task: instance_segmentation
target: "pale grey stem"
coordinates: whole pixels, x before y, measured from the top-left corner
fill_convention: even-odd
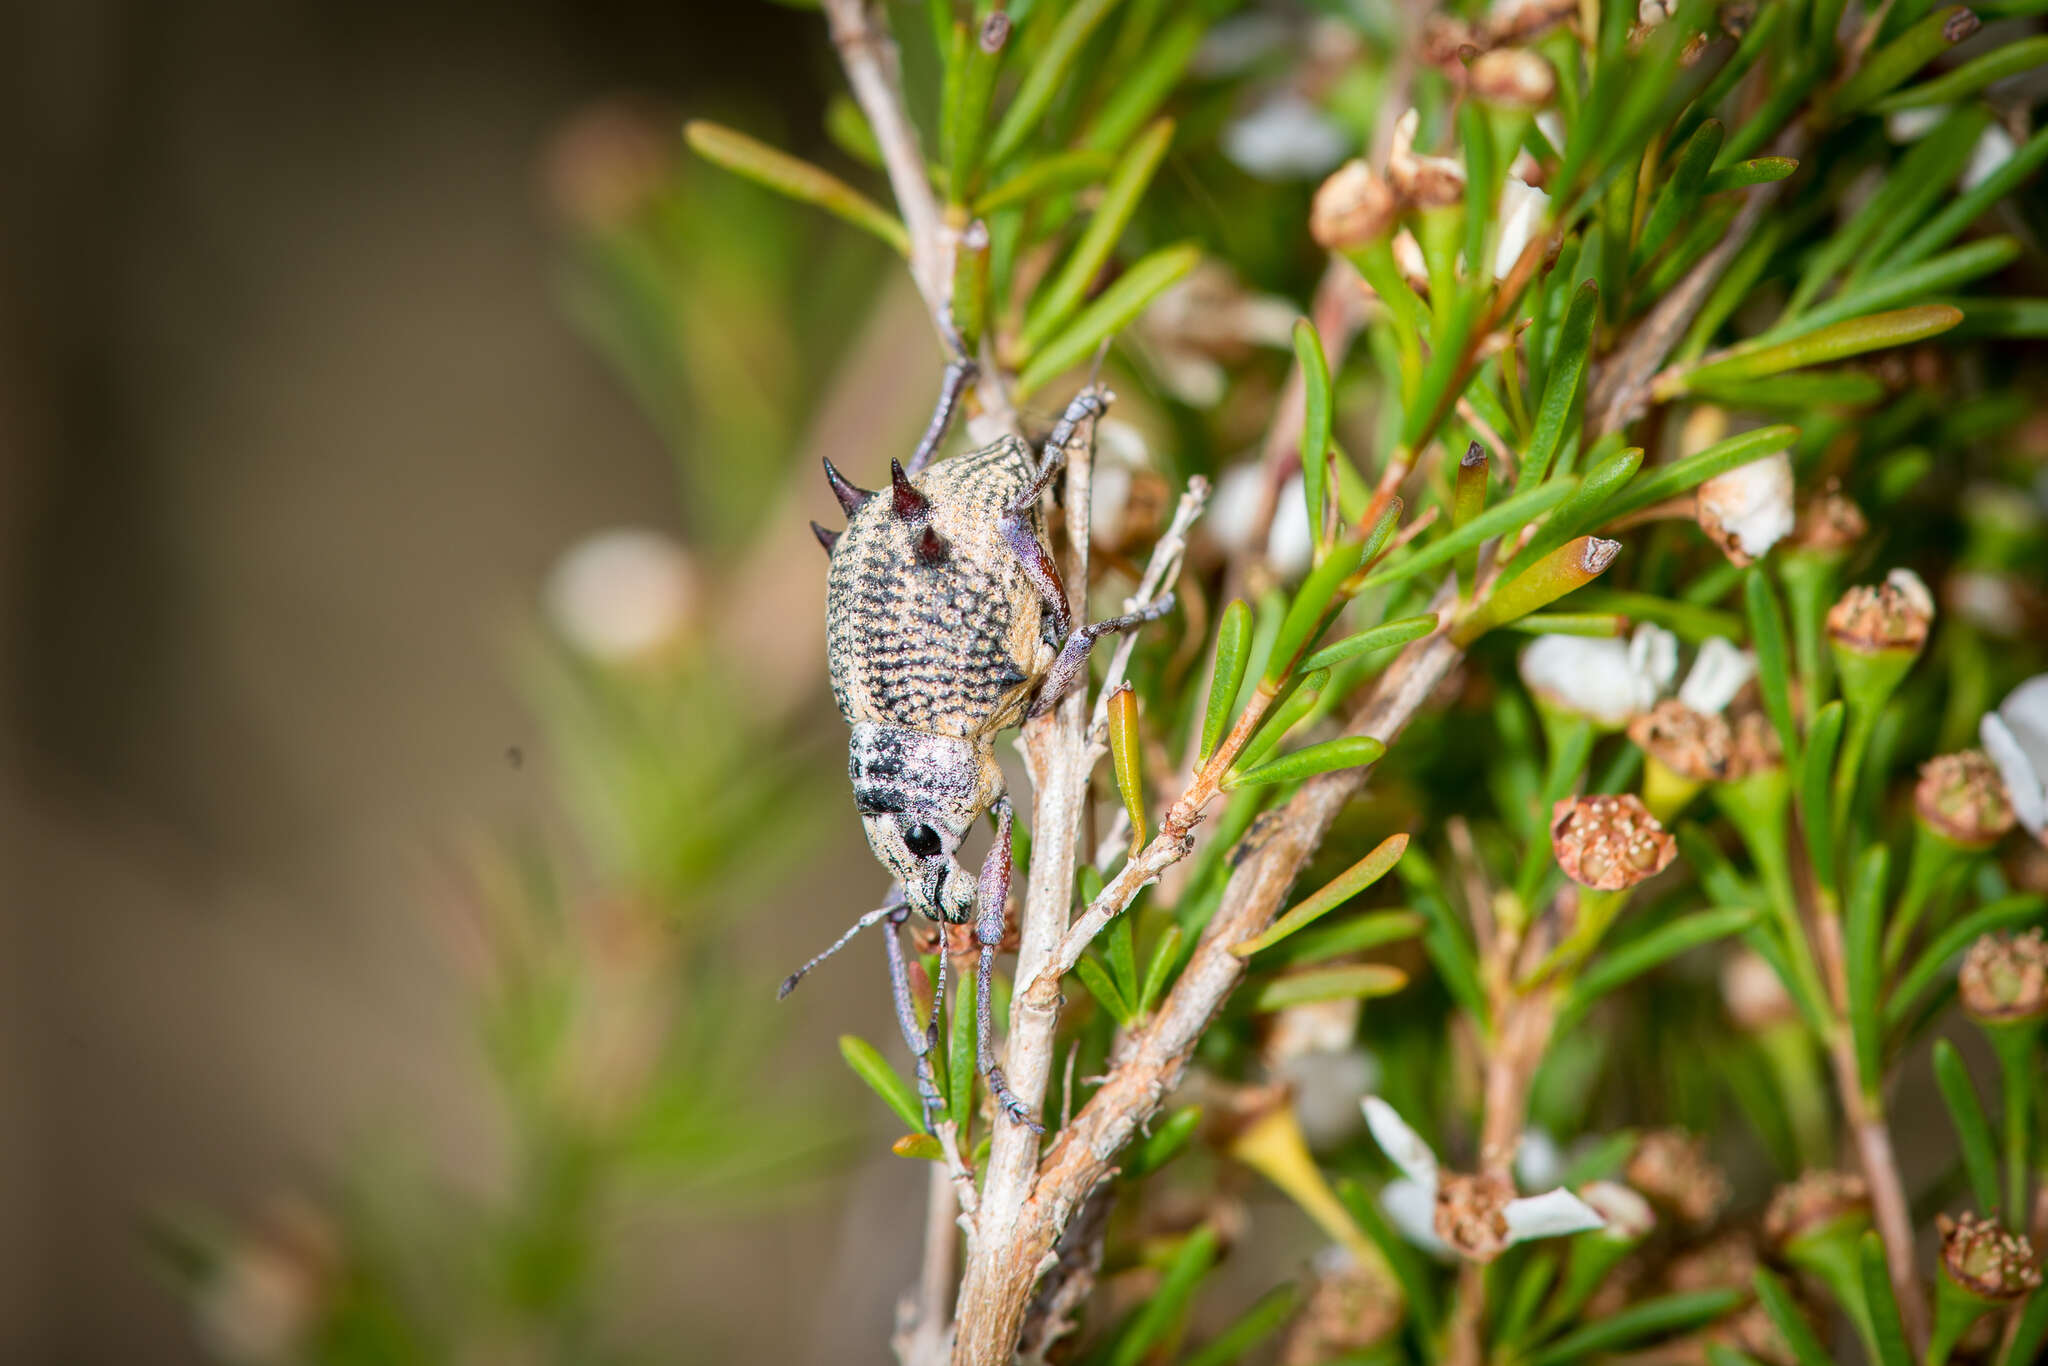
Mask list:
[[[1190,479],[1165,532],[1155,544],[1147,566],[1134,593],[1125,600],[1122,610],[1128,614],[1154,601],[1165,587],[1177,579],[1187,547],[1187,533],[1205,506],[1211,490],[1208,480],[1199,474]],[[1132,631],[1119,636],[1104,683],[1098,695],[1089,726],[1090,739],[1099,745],[1106,738],[1108,700],[1122,682],[1139,633]]]
[[[944,1366],[951,1349],[951,1302],[956,1283],[956,1231],[953,1223],[956,1211],[954,1180],[947,1162],[930,1164],[924,1251],[915,1297],[907,1297],[898,1309],[898,1332],[893,1347],[902,1366]]]

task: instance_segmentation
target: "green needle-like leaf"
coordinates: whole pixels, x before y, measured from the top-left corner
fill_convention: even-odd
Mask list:
[[[975,200],[974,212],[980,216],[1090,184],[1107,176],[1117,163],[1107,152],[1081,149],[1053,154],[1028,164]]]
[[[1135,141],[1115,168],[1083,233],[1059,271],[1031,300],[1019,342],[1027,354],[1036,350],[1074,314],[1117,245],[1171,142],[1175,125],[1169,120],[1159,120]]]
[[[1960,1053],[1948,1039],[1937,1040],[1932,1053],[1933,1070],[1955,1130],[1976,1208],[1985,1215],[1996,1216],[2000,1206],[1998,1169],[1991,1129]]]
[[[1890,851],[1881,842],[1872,844],[1858,859],[1848,902],[1844,941],[1850,1025],[1865,1090],[1874,1094],[1882,1080],[1880,1000],[1880,975],[1881,917],[1884,908]]]
[[[1908,109],[1944,106],[1971,98],[1993,83],[2048,63],[2048,36],[2035,36],[2000,46],[1933,79],[1894,93],[1873,104],[1873,112],[1887,114]]]
[[[1468,548],[1475,547],[1496,536],[1513,531],[1564,501],[1579,487],[1577,476],[1564,476],[1537,487],[1529,488],[1487,509],[1471,521],[1369,576],[1360,584],[1360,590],[1401,582],[1419,573],[1444,565]]]
[[[685,125],[685,137],[691,147],[705,159],[789,197],[815,205],[867,231],[907,257],[910,250],[908,234],[901,222],[878,204],[828,172],[736,130],[709,121],[694,120]]]
[[[1602,522],[1610,522],[1682,494],[1708,479],[1790,447],[1798,438],[1798,428],[1780,425],[1756,429],[1725,439],[1679,460],[1641,474],[1600,510]]]
[[[1830,798],[1830,787],[1846,717],[1845,703],[1835,698],[1817,713],[1808,733],[1804,758],[1800,768],[1800,807],[1811,865],[1822,887],[1831,891],[1836,884],[1833,807]]]
[[[1159,249],[1138,261],[1078,314],[1068,327],[1034,354],[1015,383],[1015,396],[1021,400],[1067,370],[1085,361],[1103,341],[1135,319],[1159,294],[1192,271],[1200,259],[1200,249],[1191,243]]]
[[[2002,898],[1985,906],[1942,931],[1899,980],[1886,1004],[1884,1018],[1887,1031],[1898,1028],[1913,1012],[1924,994],[1943,976],[1949,963],[1975,940],[1985,934],[2038,920],[2048,908],[2048,902],[2036,895],[2021,895]]]
[[[1580,285],[1573,295],[1560,330],[1528,449],[1524,456],[1517,488],[1532,490],[1545,481],[1563,441],[1573,407],[1580,396],[1599,303],[1599,290],[1589,279]]]
[[[1798,169],[1799,162],[1792,158],[1767,156],[1737,162],[1715,171],[1707,177],[1703,192],[1709,196],[1787,179]]]
[[[1161,1168],[1178,1155],[1198,1128],[1202,1115],[1201,1106],[1188,1104],[1171,1113],[1134,1145],[1121,1165],[1123,1176],[1128,1180],[1137,1180]]]
[[[1066,81],[1067,72],[1086,40],[1119,0],[1080,0],[1064,15],[1003,114],[989,144],[987,161],[998,166],[1005,162],[1039,126],[1049,106]]]
[[[1413,911],[1394,910],[1356,914],[1292,933],[1282,942],[1259,954],[1258,968],[1276,969],[1305,966],[1372,948],[1415,938],[1428,928],[1428,920]]]
[[[1221,615],[1208,695],[1200,738],[1197,762],[1206,762],[1223,736],[1233,710],[1233,705],[1246,671],[1253,626],[1251,609],[1242,599],[1232,601]]]
[[[1640,1302],[1581,1328],[1529,1359],[1529,1366],[1561,1366],[1706,1324],[1731,1311],[1743,1301],[1743,1293],[1730,1289],[1675,1294]]]
[[[1897,1302],[1888,1272],[1882,1240],[1875,1230],[1864,1233],[1860,1242],[1861,1275],[1880,1366],[1912,1366],[1912,1355],[1907,1343]]]
[[[1378,881],[1397,864],[1409,845],[1409,835],[1402,833],[1387,838],[1369,854],[1309,897],[1281,916],[1264,932],[1252,939],[1231,946],[1229,951],[1241,958],[1248,957],[1287,938],[1343,904]]]
[[[872,1045],[857,1036],[849,1034],[840,1036],[839,1044],[842,1056],[850,1067],[891,1109],[913,1131],[922,1132],[925,1126],[922,1107],[914,1087],[895,1070]]]
[[[1385,964],[1369,963],[1314,969],[1292,973],[1255,985],[1249,995],[1249,1005],[1254,1012],[1265,1013],[1300,1005],[1333,1000],[1372,998],[1394,994],[1405,988],[1408,978],[1400,969]]]
[[[1222,785],[1226,791],[1245,786],[1295,782],[1326,773],[1376,763],[1385,753],[1385,745],[1376,738],[1367,736],[1345,736],[1318,744],[1272,759],[1251,769],[1226,775]]]
[[[1832,1366],[1832,1359],[1820,1342],[1790,1292],[1779,1278],[1767,1269],[1759,1268],[1754,1275],[1753,1282],[1758,1299],[1800,1366]]]
[[[1602,956],[1579,977],[1562,1012],[1564,1020],[1576,1019],[1599,998],[1693,949],[1739,933],[1756,923],[1758,912],[1751,907],[1733,906],[1694,913],[1673,921]]]
[[[1309,524],[1319,555],[1325,543],[1325,488],[1331,439],[1332,417],[1331,381],[1323,347],[1314,325],[1306,318],[1297,320],[1292,333],[1297,364],[1304,381],[1304,423],[1299,443]]]
[[[1291,1319],[1300,1303],[1301,1291],[1296,1285],[1287,1282],[1264,1294],[1252,1307],[1183,1361],[1180,1366],[1230,1366],[1241,1361]]]
[[[1139,1366],[1151,1349],[1184,1315],[1193,1292],[1214,1265],[1219,1252],[1219,1235],[1214,1227],[1205,1223],[1182,1241],[1153,1292],[1118,1337],[1107,1358],[1107,1366]]]
[[[1752,647],[1757,659],[1757,678],[1765,711],[1777,731],[1788,765],[1796,764],[1799,751],[1799,738],[1790,703],[1790,658],[1782,606],[1762,568],[1753,566],[1746,572],[1745,595]]]
[[[1183,934],[1181,926],[1177,923],[1169,925],[1161,935],[1148,962],[1139,996],[1139,1015],[1150,1015],[1163,993],[1169,976],[1177,960]]]
[[[1310,655],[1300,666],[1305,670],[1327,668],[1362,654],[1395,647],[1431,634],[1438,624],[1438,614],[1428,613],[1384,623],[1341,639]]]
[[[1108,970],[1091,955],[1084,954],[1075,963],[1075,973],[1101,1006],[1121,1025],[1128,1026],[1135,1018],[1135,1009],[1117,987]]]
[[[1869,55],[1855,75],[1838,90],[1830,103],[1837,116],[1847,116],[1870,106],[1956,42],[1976,31],[1977,25],[1969,10],[1962,6],[1945,6],[1915,23],[1901,35]]]
[[[1866,352],[1911,344],[1945,332],[1962,321],[1963,311],[1947,304],[1931,304],[1868,315],[1823,327],[1782,343],[1742,346],[1702,362],[1676,382],[1677,389],[1708,383],[1752,380],[1810,366],[1828,363]]]

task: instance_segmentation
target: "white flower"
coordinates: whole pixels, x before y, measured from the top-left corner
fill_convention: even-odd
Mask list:
[[[1261,510],[1266,480],[1263,466],[1255,460],[1231,466],[1220,475],[1203,522],[1216,543],[1228,553],[1241,554],[1249,551],[1257,530],[1256,522]]]
[[[1638,22],[1646,27],[1655,27],[1668,19],[1675,13],[1677,6],[1675,0],[1639,0],[1638,9]]]
[[[1904,568],[1894,568],[1886,575],[1886,583],[1900,594],[1914,611],[1930,619],[1934,616],[1936,608],[1932,593],[1924,581],[1914,571]]]
[[[1986,713],[1980,722],[1980,737],[1985,749],[1998,768],[2017,819],[2034,837],[2048,841],[2048,673],[2031,677],[2009,693],[1994,712]]]
[[[1548,215],[1550,197],[1543,191],[1510,174],[1503,184],[1497,214],[1500,225],[1500,236],[1494,259],[1493,272],[1497,280],[1507,276],[1531,239],[1540,230]]]
[[[1224,127],[1220,144],[1226,156],[1247,173],[1265,180],[1317,178],[1334,168],[1352,150],[1352,138],[1313,104],[1295,91],[1282,91]]]
[[[1701,484],[1696,495],[1700,525],[1741,564],[1763,556],[1775,543],[1792,530],[1795,520],[1793,475],[1788,453],[1781,451],[1732,469]]]
[[[1952,111],[1950,106],[1938,105],[1897,111],[1886,116],[1885,126],[1888,137],[1894,143],[1903,144],[1916,141],[1925,136],[1947,118]]]
[[[1678,690],[1678,700],[1694,711],[1706,714],[1717,714],[1723,711],[1755,674],[1757,667],[1754,656],[1724,637],[1711,637],[1701,645],[1692,667]]]
[[[1629,640],[1551,635],[1539,636],[1524,649],[1518,664],[1525,686],[1555,703],[1609,727],[1624,726],[1632,716],[1651,708],[1677,675],[1677,639],[1671,633],[1647,622],[1638,626]]]
[[[1436,1155],[1387,1102],[1374,1095],[1361,1102],[1366,1119],[1376,1141],[1403,1175],[1383,1190],[1380,1202],[1393,1223],[1411,1241],[1440,1256],[1450,1250],[1435,1229],[1436,1204],[1441,1181]],[[1539,1195],[1509,1199],[1499,1211],[1506,1228],[1506,1245],[1543,1238],[1566,1235],[1603,1227],[1602,1215],[1573,1193],[1560,1187]]]
[[[1134,472],[1149,465],[1149,454],[1143,432],[1128,422],[1110,416],[1098,420],[1096,457],[1091,477],[1090,498],[1090,527],[1092,537],[1099,542],[1113,546],[1119,542],[1134,480]]]
[[[1567,131],[1561,115],[1554,110],[1545,110],[1536,114],[1534,121],[1537,127],[1554,150],[1562,153],[1566,144]]]
[[[545,607],[554,627],[571,645],[596,660],[610,664],[628,663],[652,654],[682,634],[695,617],[701,590],[698,572],[690,553],[671,539],[654,531],[626,528],[595,533],[567,551],[548,575],[544,589]]]
[[[1961,177],[1961,188],[1966,191],[1976,188],[2010,160],[2017,150],[2014,140],[2002,126],[1994,123],[1985,129],[1972,152],[1971,158]]]
[[[1303,475],[1296,474],[1283,487],[1279,493],[1267,542],[1266,557],[1272,568],[1284,578],[1294,578],[1306,572],[1312,560],[1313,544],[1307,508]]]
[[[1518,1183],[1527,1188],[1551,1186],[1559,1182],[1564,1170],[1563,1151],[1547,1130],[1534,1126],[1524,1129],[1515,1157],[1515,1172]]]
[[[1581,1192],[1586,1201],[1605,1221],[1605,1235],[1618,1242],[1633,1243],[1647,1236],[1656,1224],[1653,1208],[1643,1196],[1628,1186],[1609,1180],[1597,1180],[1584,1185]]]

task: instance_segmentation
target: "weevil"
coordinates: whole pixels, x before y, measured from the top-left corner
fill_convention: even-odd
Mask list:
[[[860,489],[825,460],[825,475],[849,520],[843,533],[811,525],[828,556],[827,655],[833,693],[850,731],[849,772],[856,807],[871,848],[894,880],[888,900],[783,983],[785,996],[809,970],[867,926],[886,920],[890,974],[898,1021],[915,1058],[928,1126],[940,1101],[929,1064],[945,988],[943,951],[930,1023],[919,1029],[897,931],[912,910],[940,923],[973,924],[978,952],[976,983],[977,1063],[999,1108],[1019,1123],[1040,1127],[1011,1090],[992,1052],[990,990],[1010,885],[1013,811],[993,748],[997,734],[1049,710],[1083,678],[1094,641],[1164,615],[1173,606],[1171,592],[1127,615],[1076,626],[1046,536],[1041,504],[1082,424],[1104,412],[1107,395],[1092,386],[1073,399],[1037,453],[1015,435],[932,463],[975,367],[962,358],[949,364],[935,411],[908,464],[893,459],[887,490]],[[970,877],[954,855],[982,816],[994,816],[995,837],[977,877]]]

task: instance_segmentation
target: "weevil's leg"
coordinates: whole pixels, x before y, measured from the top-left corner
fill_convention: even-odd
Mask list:
[[[967,387],[979,374],[975,360],[957,352],[956,338],[956,358],[948,363],[942,378],[940,395],[929,423],[912,456],[905,466],[906,475],[915,478],[936,453],[950,424],[952,416]]]
[[[1019,560],[1027,580],[1038,593],[1053,628],[1052,635],[1063,640],[1071,628],[1071,614],[1062,579],[1050,554],[1031,526],[1028,515],[1007,510],[998,515],[998,529],[1006,544]]]
[[[935,1131],[934,1114],[943,1107],[930,1061],[931,1039],[927,1030],[919,1027],[916,1008],[909,986],[906,962],[898,930],[910,911],[905,905],[896,909],[889,917],[886,938],[892,994],[901,1032],[916,1061],[916,1072],[925,1125],[927,1131]],[[936,1020],[937,1005],[935,1000],[934,1015]]]
[[[993,844],[981,869],[977,899],[976,938],[980,948],[976,987],[977,1065],[986,1078],[989,1091],[999,1110],[1038,1133],[1044,1129],[1011,1090],[993,1052],[991,996],[995,953],[1002,942],[1011,869],[1013,807],[1006,795],[995,802],[998,826]]]
[[[887,899],[883,905],[863,915],[829,947],[815,956],[785,979],[778,990],[778,1000],[786,998],[808,972],[841,949],[861,931],[890,915],[904,904],[905,892],[900,882],[893,884]]]
[[[1027,718],[1042,715],[1058,704],[1084,676],[1090,651],[1097,639],[1155,620],[1171,610],[1176,597],[1170,591],[1134,612],[1085,625],[1071,634],[1041,684],[1039,692],[1027,714]]]
[[[1064,468],[1067,447],[1081,422],[1104,413],[1107,406],[1099,391],[1089,387],[1073,398],[1040,449],[1038,471],[1032,482],[1016,495],[1009,506],[1011,512],[1022,515],[1035,506],[1051,483]]]

